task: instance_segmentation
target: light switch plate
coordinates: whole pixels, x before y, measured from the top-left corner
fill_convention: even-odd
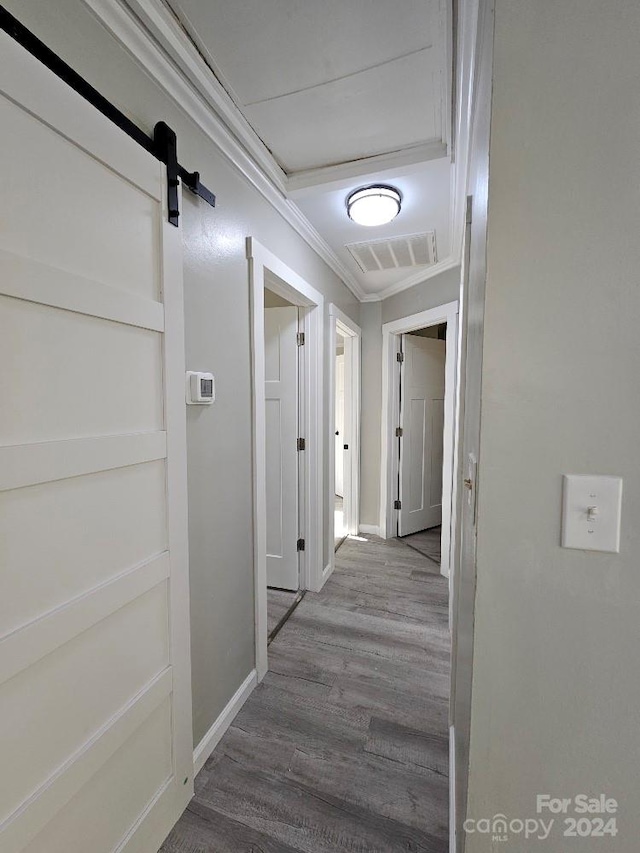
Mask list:
[[[622,489],[622,479],[617,477],[597,476],[563,475],[563,484],[562,547],[585,550],[591,550],[617,553],[620,549],[620,528]]]

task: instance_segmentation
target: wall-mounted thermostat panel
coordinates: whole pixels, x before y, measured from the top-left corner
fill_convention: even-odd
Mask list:
[[[215,399],[215,383],[213,374],[202,372],[187,371],[186,376],[186,401],[188,405],[205,405],[213,403]]]

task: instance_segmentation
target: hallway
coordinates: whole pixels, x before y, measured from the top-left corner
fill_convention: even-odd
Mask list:
[[[254,692],[195,781],[195,797],[162,848],[163,853],[294,853],[329,853],[359,850],[375,853],[444,851],[448,849],[448,752],[447,725],[449,678],[448,587],[434,563],[398,540],[367,538],[347,540],[336,555],[336,570],[320,594],[308,594],[269,647],[269,674]]]

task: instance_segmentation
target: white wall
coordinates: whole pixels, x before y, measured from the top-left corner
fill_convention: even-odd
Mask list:
[[[382,324],[387,323],[458,299],[460,286],[460,268],[456,267],[377,303],[363,303],[360,307],[360,324],[362,328],[362,414],[361,461],[361,524],[379,527],[382,388]]]
[[[214,210],[185,191],[183,209],[187,369],[211,370],[216,376],[217,401],[213,407],[188,410],[188,452],[194,739],[197,744],[254,666],[254,625],[252,529],[251,438],[248,269],[245,254],[245,237],[251,234],[355,320],[359,320],[358,302],[327,266],[214,147],[212,143],[154,83],[95,19],[80,0],[56,0],[56,4],[32,0],[7,0],[6,7],[81,74],[149,133],[157,120],[166,120],[178,133],[179,159],[185,167],[200,170],[203,182],[217,194],[218,207]]]
[[[491,138],[476,611],[469,804],[471,816],[535,817],[536,793],[609,795],[620,802],[618,837],[573,842],[579,850],[636,851],[640,828],[638,805],[640,597],[640,456],[638,449],[640,350],[637,321],[640,316],[640,63],[638,49],[640,6],[636,0],[558,0],[532,3],[528,0],[497,0]],[[611,474],[625,477],[620,555],[563,550],[559,546],[562,472]],[[566,850],[570,846],[557,832],[550,843],[513,840],[499,845],[501,850]],[[471,853],[493,849],[489,838],[473,834],[466,844]]]

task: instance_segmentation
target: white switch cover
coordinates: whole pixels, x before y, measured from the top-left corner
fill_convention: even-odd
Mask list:
[[[620,552],[620,529],[622,486],[622,479],[617,477],[597,476],[563,475],[563,486],[562,547],[568,548],[609,552]]]

